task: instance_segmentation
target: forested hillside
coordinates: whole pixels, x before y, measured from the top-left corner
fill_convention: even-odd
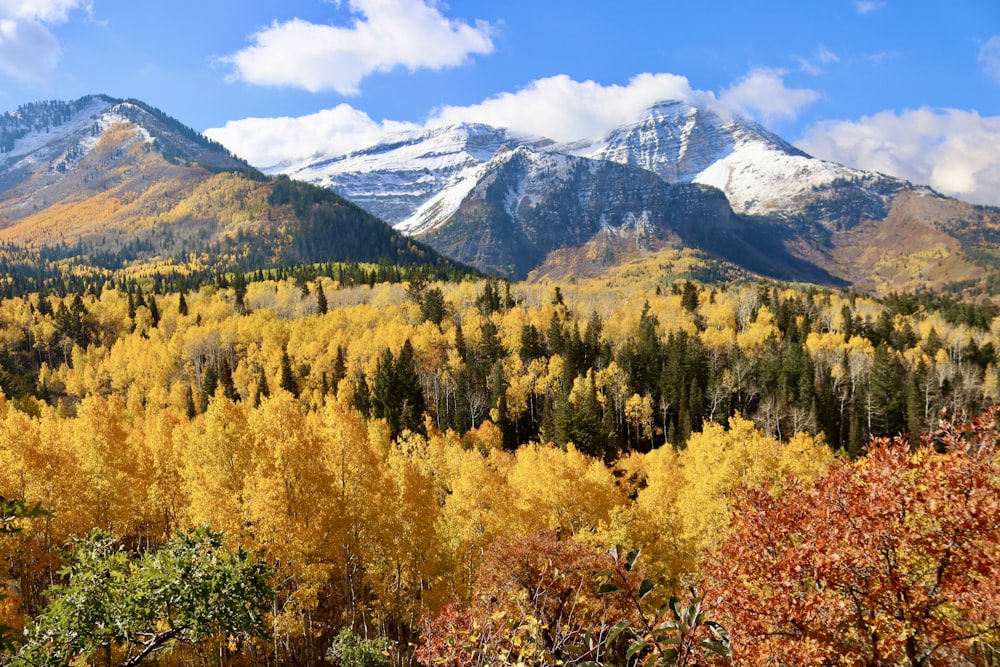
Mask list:
[[[637,611],[612,592],[643,576],[658,583],[649,603],[689,584],[723,582],[745,553],[725,540],[748,529],[754,511],[784,493],[832,493],[826,476],[883,472],[893,465],[960,465],[961,417],[941,432],[940,415],[975,415],[1000,398],[996,352],[1000,327],[996,305],[903,294],[879,300],[847,292],[762,282],[704,285],[685,280],[540,284],[479,280],[443,282],[385,267],[319,265],[293,272],[220,273],[211,284],[180,291],[152,278],[95,284],[83,291],[10,292],[1,302],[0,496],[40,503],[53,514],[17,523],[22,532],[0,537],[9,597],[0,604],[0,624],[29,627],[30,651],[47,646],[30,618],[52,618],[53,582],[73,583],[85,560],[64,571],[68,540],[100,528],[115,553],[176,549],[173,533],[206,524],[271,568],[274,597],[263,628],[214,625],[192,645],[180,643],[162,664],[319,664],[327,653],[344,665],[348,648],[394,664],[570,664],[601,658],[623,661],[626,631],[615,644],[609,628]],[[873,437],[937,432],[936,448],[886,459],[864,454]],[[739,660],[750,662],[752,623],[722,604],[719,619],[732,631]],[[109,630],[79,652],[122,664],[130,642]],[[977,577],[992,576],[998,542],[969,523],[970,548],[993,550],[977,561]],[[988,492],[978,518],[997,514],[996,466],[989,457],[975,487]],[[996,614],[953,643],[956,651],[984,651],[981,638],[996,629]],[[609,562],[605,551],[615,544],[644,550],[638,563]],[[616,568],[626,578],[602,594],[593,572]],[[934,531],[936,499],[907,531]],[[980,451],[994,451],[992,424],[974,432]],[[762,497],[740,495],[745,484],[771,490]],[[966,608],[955,602],[949,617],[966,618]],[[598,628],[598,642],[587,649],[589,628]],[[720,584],[710,594],[728,600]]]

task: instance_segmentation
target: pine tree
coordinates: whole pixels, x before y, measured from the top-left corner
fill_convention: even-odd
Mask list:
[[[346,377],[346,350],[342,345],[338,345],[336,358],[335,359],[333,369],[333,376],[331,382],[331,386],[334,393],[336,393],[338,385],[343,378]]]
[[[318,280],[316,284],[317,304],[317,313],[324,316],[328,311],[328,303],[321,283]]]
[[[288,355],[287,350],[283,350],[281,362],[279,386],[286,391],[292,394],[295,398],[299,398],[299,388],[292,368],[290,359]]]
[[[152,326],[157,327],[159,323],[160,319],[160,315],[157,304],[152,294],[149,299],[148,306],[150,313],[152,321]]]
[[[240,397],[235,387],[232,376],[232,372],[228,361],[224,359],[220,365],[218,385],[222,387],[224,396],[233,401],[238,401]]]
[[[395,385],[394,369],[395,363],[394,357],[390,349],[386,348],[378,360],[372,388],[371,403],[372,417],[386,419],[394,438],[400,431],[398,408],[398,396]]]
[[[263,398],[269,397],[270,395],[269,387],[267,381],[263,368],[259,368],[257,376],[257,384],[254,396],[254,407],[259,407]]]
[[[217,372],[213,366],[209,365],[205,371],[202,383],[201,400],[202,406],[202,412],[206,411],[208,407],[210,399],[214,396],[217,389],[219,380]]]
[[[423,418],[426,407],[423,391],[416,368],[414,353],[411,341],[407,338],[394,364],[394,378],[399,404],[399,425],[401,429],[420,433],[424,432]]]
[[[186,415],[189,420],[194,418],[196,414],[196,407],[194,402],[192,390],[189,383],[185,388],[185,411]]]
[[[363,417],[368,418],[372,416],[372,398],[364,373],[359,371],[355,381],[355,388],[351,404]]]
[[[422,321],[430,321],[436,325],[440,325],[444,319],[447,313],[445,301],[442,291],[439,288],[435,287],[426,291],[423,295],[421,302],[421,317]]]

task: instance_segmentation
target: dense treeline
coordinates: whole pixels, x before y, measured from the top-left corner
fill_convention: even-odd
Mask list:
[[[699,287],[689,281],[622,303],[616,294],[581,288],[532,286],[493,282],[449,284],[427,282],[438,276],[427,268],[327,263],[244,273],[199,276],[208,283],[194,292],[192,276],[160,276],[142,281],[126,280],[74,294],[72,278],[43,293],[0,301],[0,316],[9,328],[0,355],[0,386],[11,397],[31,396],[72,405],[91,392],[107,394],[112,386],[71,388],[70,377],[83,372],[102,374],[101,366],[116,349],[153,340],[171,349],[162,391],[205,394],[205,372],[211,370],[238,400],[252,400],[262,377],[279,387],[277,358],[260,357],[269,338],[282,339],[298,394],[313,407],[344,394],[364,417],[383,417],[420,406],[405,422],[420,431],[425,411],[436,427],[463,433],[489,420],[499,428],[508,449],[532,441],[572,442],[586,454],[614,459],[620,452],[681,444],[707,420],[724,422],[737,412],[752,419],[781,440],[797,432],[822,433],[832,447],[856,455],[872,436],[926,431],[942,410],[977,412],[997,398],[997,308],[991,303],[965,303],[939,297],[894,295],[880,301],[852,294],[758,284],[724,289]],[[370,318],[363,336],[349,334],[352,317]],[[93,359],[94,369],[78,369],[73,358]],[[178,349],[180,336],[201,356]],[[310,339],[322,330],[322,345]]]
[[[643,547],[646,571],[657,581],[676,584],[699,578],[705,553],[725,537],[734,490],[746,483],[778,489],[823,478],[841,451],[858,456],[872,435],[933,431],[941,411],[977,411],[998,399],[996,348],[1000,327],[995,306],[899,295],[881,301],[853,294],[762,283],[714,287],[678,282],[644,292],[601,284],[529,285],[493,281],[437,282],[388,267],[318,266],[307,269],[216,276],[209,285],[174,293],[150,280],[103,283],[100,290],[37,293],[0,300],[0,384],[7,399],[0,409],[0,496],[34,500],[53,510],[0,547],[11,597],[1,605],[0,623],[14,625],[39,613],[63,563],[60,548],[72,537],[102,528],[127,549],[144,551],[165,543],[173,532],[206,523],[274,567],[273,643],[266,651],[222,643],[178,652],[181,660],[270,661],[275,664],[316,664],[344,629],[358,638],[392,640],[398,664],[414,659],[408,645],[421,643],[421,616],[476,599],[494,550],[549,544],[539,530],[598,551],[615,543]],[[382,272],[405,282],[369,284]],[[346,275],[365,270],[363,282]]]

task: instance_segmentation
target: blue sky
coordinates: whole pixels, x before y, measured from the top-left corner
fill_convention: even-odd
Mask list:
[[[747,114],[817,156],[897,175],[973,201],[1000,205],[1000,3],[996,0],[713,0],[507,0],[503,2],[415,0],[217,0],[158,2],[127,0],[0,0],[0,110],[38,99],[71,99],[93,92],[141,99],[218,139],[259,166],[323,151],[350,150],[390,130],[424,127],[459,120],[490,122],[560,139],[596,137],[658,98],[678,97]]]

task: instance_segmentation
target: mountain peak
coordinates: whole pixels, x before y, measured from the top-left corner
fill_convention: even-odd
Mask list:
[[[129,123],[139,128],[148,142],[170,162],[197,164],[213,171],[235,170],[252,171],[248,163],[236,157],[223,147],[157,109],[139,100],[114,98],[103,94],[86,95],[74,101],[46,101],[22,105],[17,110],[0,115],[0,170],[28,175],[48,171],[63,173],[88,152],[114,123]]]

